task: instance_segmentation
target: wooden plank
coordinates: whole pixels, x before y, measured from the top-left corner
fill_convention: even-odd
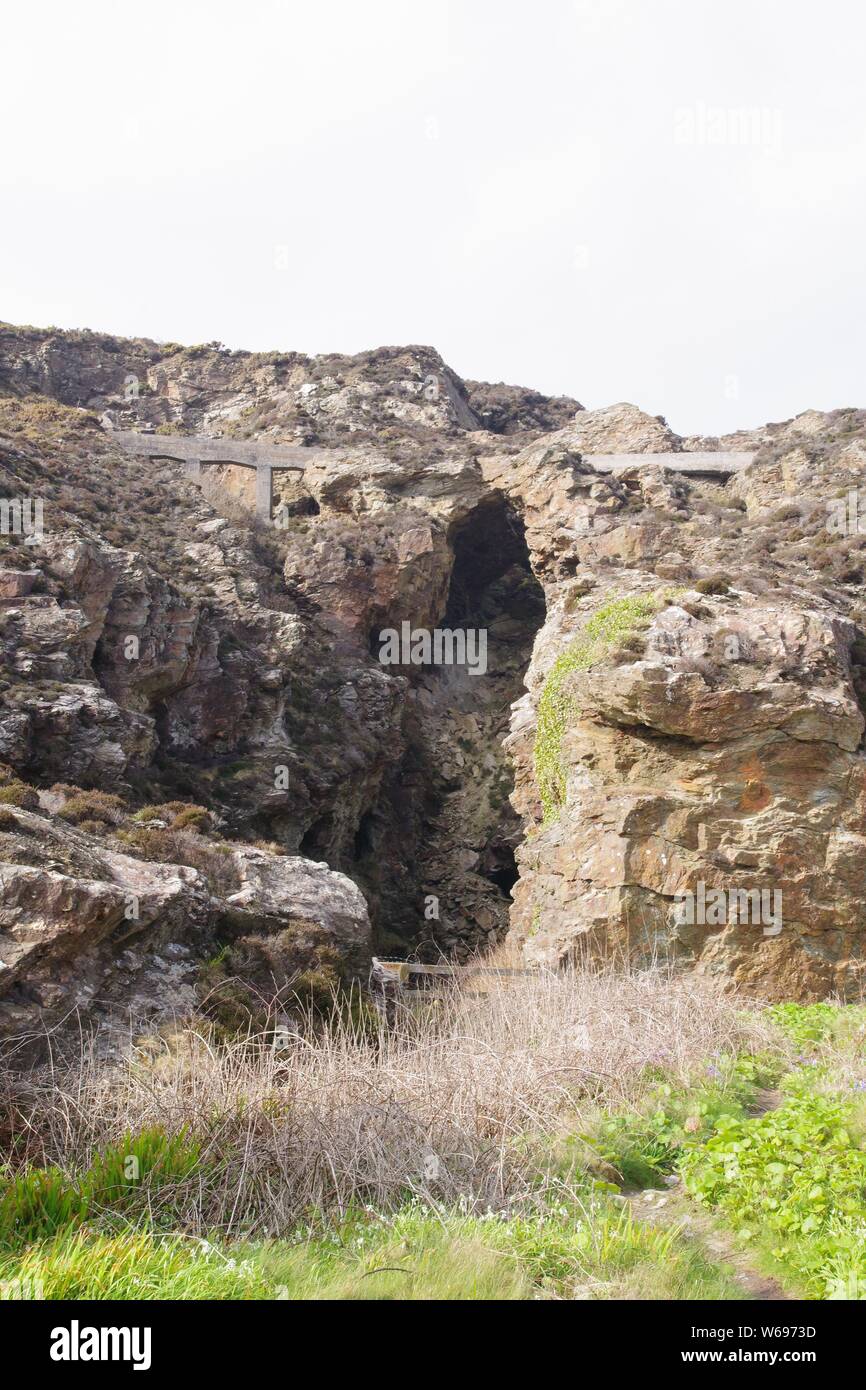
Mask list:
[[[476,965],[428,965],[409,963],[408,967],[410,975],[449,976],[456,977],[477,974],[485,974],[500,977],[528,976],[537,972],[522,969]]]

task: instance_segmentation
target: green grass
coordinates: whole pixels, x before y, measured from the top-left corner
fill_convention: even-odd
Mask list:
[[[306,1235],[295,1240],[226,1247],[140,1229],[112,1235],[84,1227],[72,1228],[0,1256],[0,1290],[27,1289],[42,1299],[113,1299],[353,1301],[520,1301],[556,1298],[736,1299],[743,1296],[728,1269],[711,1262],[676,1230],[659,1230],[634,1221],[627,1210],[605,1197],[581,1203],[570,1198],[549,1209],[508,1217],[432,1210],[413,1203],[389,1218],[355,1217],[326,1234]]]
[[[678,1233],[641,1225],[616,1200],[614,1187],[572,1170],[569,1182],[516,1215],[476,1214],[427,1207],[414,1200],[390,1216],[361,1212],[330,1228],[323,1219],[291,1240],[228,1245],[155,1230],[116,1173],[122,1146],[94,1164],[83,1181],[73,1184],[55,1170],[32,1170],[8,1181],[2,1198],[7,1218],[0,1256],[0,1298],[27,1296],[58,1300],[77,1299],[265,1299],[365,1301],[519,1301],[542,1298],[739,1298],[741,1294],[728,1271],[709,1260]],[[189,1153],[185,1150],[174,1166],[182,1175]],[[147,1149],[158,1148],[150,1133]]]
[[[555,819],[566,799],[566,772],[561,749],[563,735],[577,712],[576,702],[568,690],[568,679],[574,672],[587,670],[602,659],[609,650],[657,611],[663,601],[662,597],[655,593],[612,599],[593,614],[578,637],[558,656],[546,678],[539,701],[534,754],[534,767],[545,824]]]
[[[676,1231],[661,1231],[633,1221],[629,1212],[606,1197],[577,1202],[571,1196],[545,1210],[509,1217],[440,1213],[411,1205],[382,1225],[363,1224],[330,1240],[289,1247],[279,1244],[252,1248],[247,1256],[293,1299],[378,1300],[516,1300],[558,1298],[737,1298],[742,1296],[728,1270],[711,1264]]]
[[[29,1291],[29,1296],[53,1300],[236,1300],[273,1298],[278,1295],[264,1274],[247,1261],[235,1260],[214,1247],[204,1248],[201,1243],[176,1236],[162,1238],[143,1228],[112,1236],[85,1228],[68,1228],[49,1239],[39,1241],[16,1252],[0,1255],[0,1298],[21,1296],[21,1291]]]
[[[127,1135],[76,1174],[32,1167],[0,1176],[0,1299],[27,1295],[53,1299],[297,1300],[302,1301],[519,1301],[545,1299],[737,1300],[746,1296],[735,1271],[675,1225],[659,1226],[635,1219],[619,1187],[660,1185],[671,1172],[682,1175],[685,1191],[729,1227],[753,1264],[775,1275],[793,1293],[820,1299],[866,1299],[866,1079],[866,1008],[785,1004],[765,1012],[788,1041],[763,1055],[715,1054],[686,1085],[673,1083],[658,1067],[647,1071],[648,1086],[629,1111],[601,1111],[582,1135],[566,1135],[549,1156],[537,1190],[512,1211],[499,1213],[428,1206],[415,1197],[390,1213],[359,1209],[336,1222],[319,1212],[286,1239],[230,1244],[183,1235],[184,1197],[201,1172],[202,1154],[186,1135],[169,1138],[156,1128]],[[778,1108],[756,1113],[758,1093],[778,1082],[784,1098]]]
[[[169,1137],[157,1129],[148,1129],[134,1136],[128,1135],[118,1144],[107,1148],[81,1173],[69,1174],[56,1167],[29,1167],[7,1178],[0,1189],[0,1249],[15,1249],[25,1242],[37,1241],[79,1227],[108,1213],[134,1219],[139,1212],[147,1212],[152,1220],[154,1204],[159,1207],[163,1220],[170,1220],[178,1198],[182,1199],[184,1181],[194,1178],[200,1159],[198,1147],[182,1135]]]

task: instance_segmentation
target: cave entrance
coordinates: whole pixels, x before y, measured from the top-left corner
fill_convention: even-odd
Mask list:
[[[473,674],[466,664],[413,668],[403,727],[407,753],[383,790],[356,840],[355,869],[370,897],[380,951],[462,959],[501,940],[507,930],[511,890],[517,877],[515,851],[524,830],[509,801],[514,773],[502,743],[509,729],[510,707],[521,695],[535,637],[545,618],[544,592],[532,573],[522,520],[502,494],[492,494],[452,527],[449,538],[453,559],[448,595],[438,625],[449,630],[472,629],[486,637],[486,671]]]
[[[497,886],[502,893],[510,898],[512,889],[519,876],[514,849],[511,844],[503,843],[498,844],[492,843],[488,847],[482,860],[481,871],[486,878]]]
[[[504,497],[494,493],[453,527],[450,537],[454,560],[443,624],[458,626],[487,621],[495,623],[504,620],[529,620],[533,636],[544,619],[545,609],[543,590],[532,572],[523,521]]]

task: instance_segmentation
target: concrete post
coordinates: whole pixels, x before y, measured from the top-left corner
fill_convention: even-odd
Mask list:
[[[272,472],[271,465],[258,463],[256,467],[256,514],[267,522],[271,522],[272,500]]]
[[[188,458],[184,460],[184,469],[185,473],[191,480],[196,481],[200,480],[201,470],[201,463],[200,459],[194,458]]]

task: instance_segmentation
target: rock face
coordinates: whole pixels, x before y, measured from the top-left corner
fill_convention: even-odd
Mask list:
[[[4,811],[0,873],[0,1036],[27,1037],[92,1014],[98,1020],[129,1012],[137,1023],[167,1013],[181,1014],[194,1006],[197,962],[240,929],[247,933],[269,934],[299,921],[321,929],[349,963],[361,964],[369,949],[369,920],[363,896],[351,881],[322,864],[238,847],[229,858],[238,886],[215,895],[204,873],[186,865],[147,862],[107,847],[94,836],[27,810]]]
[[[328,868],[327,864],[292,856],[277,856],[252,847],[233,851],[232,864],[240,886],[217,905],[222,926],[229,924],[245,934],[281,930],[288,917],[319,927],[345,959],[359,968],[366,965],[369,952],[369,922],[365,898],[351,879]]]
[[[521,387],[461,381],[432,347],[383,348],[351,357],[335,354],[314,358],[298,353],[229,352],[218,343],[188,347],[95,334],[19,328],[0,324],[0,383],[16,394],[40,394],[69,405],[109,413],[117,423],[135,429],[145,424],[181,432],[324,444],[345,442],[405,445],[413,441],[428,443],[480,429],[503,435],[550,429],[563,424],[582,408],[576,400],[549,397]]]
[[[833,504],[847,516],[866,461],[866,422],[858,411],[816,414],[720,440],[679,438],[663,420],[624,404],[597,411],[519,388],[461,381],[430,348],[383,349],[353,358],[243,353],[0,326],[0,496],[41,505],[40,534],[0,534],[0,859],[5,860],[0,983],[7,1033],[80,1011],[186,1007],[198,963],[240,932],[272,934],[301,919],[328,935],[350,976],[364,976],[370,950],[464,956],[511,933],[531,961],[554,965],[577,951],[674,960],[766,994],[805,997],[858,992],[863,918],[863,703],[866,681],[861,534],[827,527]],[[131,428],[316,444],[327,449],[302,474],[275,478],[277,526],[255,523],[249,472],[225,464],[197,488],[171,461],[149,463],[120,453],[100,418]],[[416,630],[485,633],[485,669],[387,658],[385,634]],[[753,466],[724,483],[676,473],[679,452],[719,447],[758,450]],[[634,468],[602,476],[585,461],[593,453],[634,453]],[[123,903],[137,881],[145,909],[128,946]],[[738,893],[756,894],[756,920],[740,920]],[[640,462],[644,453],[671,454],[671,470]],[[114,795],[118,804],[87,802],[94,791]]]
[[[518,518],[502,492],[487,487],[478,461],[476,441],[489,439],[508,459],[532,436],[518,433],[524,400],[543,415],[546,397],[500,387],[499,435],[481,432],[462,383],[426,348],[370,354],[323,373],[318,362],[270,363],[213,350],[161,351],[155,344],[4,330],[0,435],[3,495],[38,500],[45,513],[41,536],[0,536],[7,577],[0,616],[3,670],[0,754],[9,774],[40,790],[40,813],[65,836],[63,797],[90,788],[120,794],[123,809],[97,831],[111,852],[172,856],[178,845],[144,843],[136,814],[172,801],[207,807],[213,818],[209,840],[220,841],[244,872],[189,945],[193,957],[204,957],[247,916],[271,933],[298,919],[297,895],[324,894],[315,922],[333,938],[348,973],[364,977],[372,945],[365,893],[378,949],[466,952],[505,933],[520,821],[508,802],[513,780],[502,742],[544,608]],[[313,437],[340,446],[298,478],[274,479],[282,526],[264,531],[248,514],[252,497],[221,476],[199,491],[173,463],[149,465],[125,456],[82,403],[140,426],[268,432],[271,438]],[[380,631],[402,626],[433,628],[440,623],[483,626],[488,641],[485,673],[379,662]],[[272,428],[247,418],[251,400],[261,406],[277,373],[281,381]],[[342,870],[359,885],[338,911],[332,890]],[[322,870],[302,892],[299,876],[308,861],[331,865],[328,895]],[[129,375],[142,389],[128,401],[123,391]],[[577,404],[556,402],[554,418]]]
[[[57,827],[41,816],[19,809],[4,816],[3,861],[0,865],[0,1016],[3,1034],[20,1035],[35,1029],[55,1027],[67,1017],[90,1012],[92,1005],[137,992],[147,997],[151,1013],[168,1001],[184,1003],[184,974],[189,975],[190,941],[206,927],[209,901],[196,870],[177,865],[150,864],[109,850],[69,826]],[[135,949],[144,940],[147,944],[146,955]]]
[[[512,469],[512,484],[527,498],[527,535],[547,593],[547,622],[536,643],[525,697],[516,705],[509,745],[518,767],[516,804],[530,824],[520,858],[511,929],[531,960],[554,963],[581,951],[635,960],[672,959],[771,997],[819,998],[835,991],[850,998],[862,991],[866,862],[866,762],[863,755],[863,536],[827,528],[863,477],[863,416],[849,411],[776,430],[751,467],[722,488],[639,466],[610,480],[584,473],[571,453],[575,429],[597,452],[622,448],[622,409],[617,407],[526,450]],[[627,431],[635,451],[654,433],[654,422],[632,420]]]

